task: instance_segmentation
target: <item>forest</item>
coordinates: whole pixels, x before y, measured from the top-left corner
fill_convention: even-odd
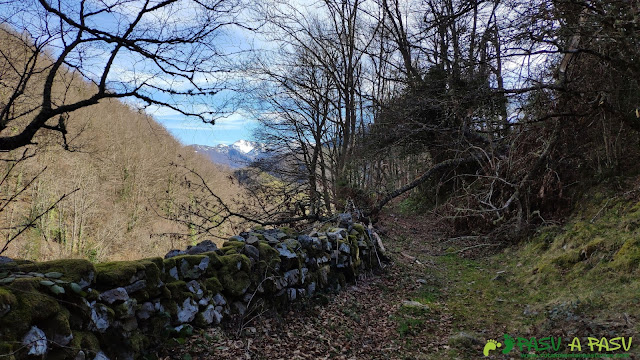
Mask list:
[[[284,227],[305,233],[346,213],[379,231],[392,259],[383,271],[330,298],[307,313],[290,313],[284,318],[257,317],[251,327],[262,336],[244,334],[246,323],[235,334],[204,331],[157,356],[219,358],[475,358],[506,355],[494,339],[544,337],[631,337],[639,330],[640,218],[640,3],[636,0],[272,0],[256,2],[240,0],[137,0],[26,1],[0,0],[0,257],[38,261],[80,257],[95,262],[142,259],[212,239],[221,248],[230,237],[246,230]],[[264,145],[267,155],[237,171],[214,164],[174,138],[153,115],[167,113],[189,124],[207,125],[214,132],[236,115],[255,123],[254,140]],[[375,326],[379,343],[362,345]],[[539,351],[531,342],[518,344],[522,353]],[[314,340],[301,341],[301,333],[313,334]],[[285,322],[297,331],[287,337]],[[637,357],[636,344],[626,353]],[[224,356],[210,349],[225,348]],[[601,352],[616,353],[600,345]]]

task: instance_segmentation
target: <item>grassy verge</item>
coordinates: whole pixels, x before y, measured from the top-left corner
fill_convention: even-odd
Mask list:
[[[440,327],[448,327],[447,342],[424,355],[426,359],[450,358],[469,359],[483,358],[482,349],[489,339],[503,340],[503,334],[525,338],[561,337],[563,342],[558,353],[569,353],[568,343],[576,336],[586,343],[588,337],[603,338],[632,337],[640,332],[640,201],[631,193],[619,195],[602,192],[588,198],[564,226],[543,227],[527,241],[486,258],[470,259],[456,255],[432,256],[421,261],[433,261],[433,266],[426,267],[422,276],[434,278],[407,294],[408,298],[429,306],[429,311],[416,312],[401,307],[394,315],[400,337],[410,346],[419,337],[443,336],[430,332],[426,323],[435,317],[439,317]],[[494,350],[492,358],[521,358],[517,349],[506,355]],[[640,356],[640,344],[633,344],[628,354]],[[524,346],[524,352],[538,353],[535,349]],[[582,353],[589,353],[588,347],[583,345]]]

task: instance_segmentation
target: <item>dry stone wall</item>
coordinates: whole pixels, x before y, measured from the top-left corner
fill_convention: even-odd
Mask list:
[[[153,258],[134,261],[93,264],[86,260],[72,259],[36,263],[0,258],[0,359],[46,358],[51,359],[130,359],[143,357],[146,350],[168,338],[196,327],[212,326],[244,314],[256,304],[278,308],[330,288],[337,289],[364,272],[377,267],[384,256],[371,231],[361,224],[352,222],[346,213],[334,224],[307,234],[295,234],[289,229],[257,229],[232,237],[219,249],[209,240],[184,250],[173,250],[164,258]]]

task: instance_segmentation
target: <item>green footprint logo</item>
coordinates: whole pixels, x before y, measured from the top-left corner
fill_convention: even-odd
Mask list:
[[[496,350],[497,348],[502,346],[502,344],[497,342],[496,340],[490,339],[490,341],[489,339],[484,347],[483,352],[484,356],[489,356],[489,352],[493,350]]]
[[[505,347],[502,352],[504,354],[508,354],[513,348],[515,344],[515,339],[510,336],[511,335],[505,334],[504,335],[504,339]]]

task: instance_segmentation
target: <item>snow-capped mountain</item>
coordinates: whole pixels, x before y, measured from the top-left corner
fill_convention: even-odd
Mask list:
[[[230,145],[221,144],[216,146],[194,145],[191,146],[195,152],[204,154],[213,162],[217,164],[228,166],[234,169],[241,168],[246,166],[265,155],[266,149],[265,145],[257,142],[243,140],[239,140]]]

